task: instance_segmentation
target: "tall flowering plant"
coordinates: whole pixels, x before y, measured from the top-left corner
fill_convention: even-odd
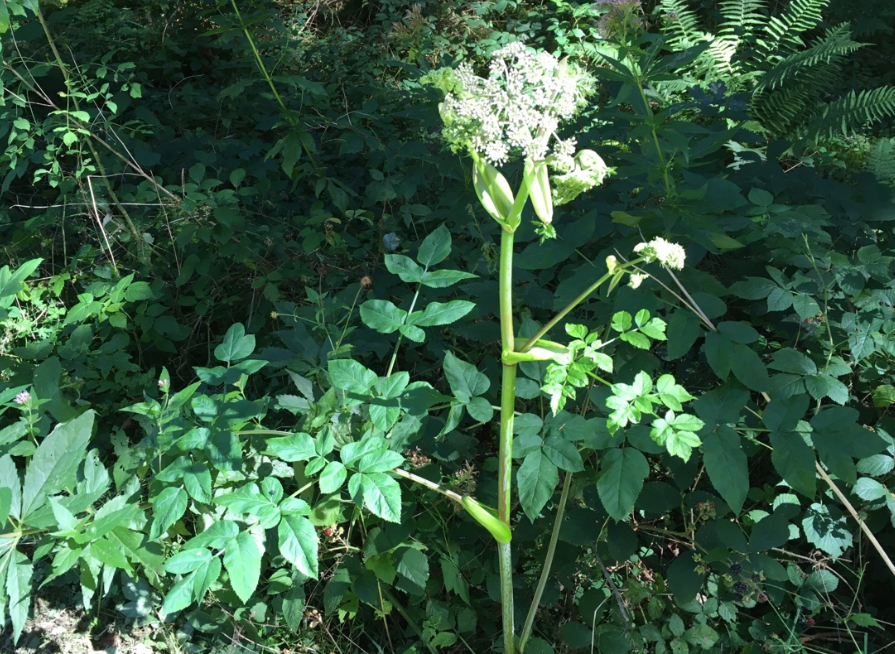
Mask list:
[[[573,63],[544,52],[536,53],[517,41],[492,53],[487,77],[478,76],[468,63],[430,73],[425,80],[446,94],[439,108],[444,125],[443,137],[453,150],[471,156],[473,185],[481,205],[501,228],[499,275],[499,310],[502,351],[502,370],[499,436],[498,506],[495,512],[472,501],[464,504],[472,517],[490,532],[498,544],[505,653],[524,651],[552,560],[553,548],[549,550],[538,589],[517,643],[514,617],[511,562],[512,532],[512,447],[517,365],[524,361],[548,361],[560,367],[568,364],[576,349],[542,339],[544,335],[606,281],[612,289],[628,274],[631,285],[638,285],[645,274],[637,264],[655,262],[679,269],[684,262],[684,248],[660,239],[635,247],[635,259],[622,263],[610,256],[605,274],[529,339],[516,336],[512,298],[514,236],[528,201],[539,221],[536,226],[542,239],[554,237],[554,208],[572,201],[580,194],[602,183],[611,170],[595,151],[579,148],[575,137],[560,137],[560,124],[576,116],[594,90],[593,78]],[[514,190],[498,167],[521,158],[524,172],[518,189]],[[552,392],[549,379],[543,390],[555,398],[551,404],[556,412],[564,400],[561,392]],[[562,516],[558,514],[554,537]]]

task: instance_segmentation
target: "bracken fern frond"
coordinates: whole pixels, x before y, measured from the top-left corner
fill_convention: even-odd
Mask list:
[[[805,138],[812,140],[820,138],[828,138],[834,135],[847,135],[855,132],[870,123],[895,116],[895,86],[885,86],[874,89],[865,90],[858,93],[852,92],[829,103],[820,115],[815,116],[802,131]]]

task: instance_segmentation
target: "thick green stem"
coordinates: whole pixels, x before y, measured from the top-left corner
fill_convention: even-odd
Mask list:
[[[499,431],[498,514],[501,521],[510,527],[512,487],[512,445],[515,402],[516,365],[504,365],[502,369],[500,427]],[[513,322],[512,291],[512,272],[514,233],[503,228],[501,235],[499,283],[499,300],[502,352],[512,352],[514,348],[515,334]],[[498,544],[505,654],[515,654],[514,630],[514,607],[512,569],[512,552],[510,543]]]
[[[499,543],[498,548],[500,575],[502,620],[504,640],[504,654],[515,654],[513,580],[511,543]]]
[[[522,654],[531,632],[538,607],[549,577],[564,516],[565,508],[571,484],[572,474],[567,472],[565,476],[552,532],[542,570],[519,640],[519,652]]]

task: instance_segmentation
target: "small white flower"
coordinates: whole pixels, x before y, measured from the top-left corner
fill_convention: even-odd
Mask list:
[[[26,390],[17,394],[14,398],[14,403],[19,405],[23,405],[27,404],[31,401],[31,397],[30,392]]]
[[[169,384],[169,380],[167,379],[162,379],[158,381],[158,385],[160,389],[165,389],[167,388]]]
[[[647,277],[647,275],[640,273],[632,273],[629,278],[628,284],[631,289],[637,289]]]
[[[653,262],[657,261],[670,268],[680,270],[684,267],[685,257],[686,256],[684,248],[678,244],[672,243],[660,237],[657,237],[648,243],[641,243],[634,247],[634,252],[640,254],[648,262]]]

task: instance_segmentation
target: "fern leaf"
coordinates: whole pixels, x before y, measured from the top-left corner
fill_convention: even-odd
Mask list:
[[[765,30],[767,38],[763,40],[765,52],[774,52],[782,50],[793,52],[805,45],[799,35],[818,26],[822,20],[822,11],[829,4],[829,0],[792,0],[781,14],[770,18]]]
[[[834,135],[849,135],[869,124],[895,115],[895,86],[885,86],[870,90],[864,90],[859,93],[851,92],[845,96],[838,98],[826,106],[821,114],[810,121],[804,131],[804,136],[809,139],[828,138]]]
[[[700,29],[700,19],[696,12],[689,7],[686,0],[661,0],[659,7],[660,11],[664,16],[664,32],[669,35],[668,42],[675,50],[682,50],[707,40],[710,36]]]
[[[844,23],[827,31],[826,35],[815,43],[809,48],[789,55],[776,63],[772,69],[765,74],[757,90],[772,89],[780,87],[787,81],[798,77],[804,74],[806,68],[814,67],[821,63],[835,63],[839,58],[856,50],[865,45],[852,40],[848,24]]]
[[[895,138],[883,138],[877,141],[864,163],[865,169],[873,174],[881,181],[885,183],[891,184],[895,183]]]

